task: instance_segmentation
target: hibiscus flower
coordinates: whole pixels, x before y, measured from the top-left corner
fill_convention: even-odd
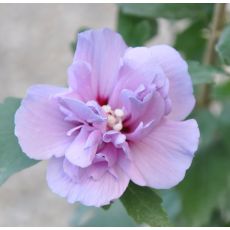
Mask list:
[[[191,80],[186,62],[175,49],[167,45],[159,45],[148,48],[144,47],[131,48],[127,46],[120,35],[108,29],[86,31],[78,35],[77,48],[71,65],[68,70],[68,88],[63,88],[45,85],[35,85],[30,88],[16,113],[15,120],[15,133],[22,149],[29,158],[40,160],[49,160],[47,175],[48,184],[52,191],[67,199],[71,203],[78,201],[86,205],[99,207],[108,204],[122,195],[127,187],[130,180],[141,186],[147,186],[158,189],[167,189],[176,185],[184,178],[186,171],[190,166],[199,143],[199,131],[197,123],[194,119],[183,121],[193,109],[195,102]]]

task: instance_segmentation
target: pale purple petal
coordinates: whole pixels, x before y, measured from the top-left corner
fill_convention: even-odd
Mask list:
[[[51,190],[59,195],[59,196],[64,197],[68,196],[69,192],[73,187],[76,182],[77,181],[72,180],[69,175],[64,172],[63,167],[63,162],[64,158],[63,157],[61,158],[51,158],[49,161],[47,172],[47,181],[49,186]]]
[[[108,163],[106,161],[102,161],[100,162],[94,163],[87,168],[85,172],[86,176],[87,174],[88,180],[89,178],[91,179],[97,181],[95,180],[100,180],[104,175],[105,174],[107,173],[108,169]]]
[[[79,183],[83,180],[87,178],[86,171],[86,170],[75,165],[71,163],[68,159],[64,158],[62,158],[63,160],[63,164],[61,168],[60,166],[61,171],[63,170],[66,175],[75,183]],[[50,171],[52,170],[52,165],[50,168]],[[53,172],[48,172],[51,174]],[[55,164],[51,164],[54,165],[55,167]],[[55,168],[56,170],[56,167]]]
[[[178,52],[173,48],[169,46],[165,45],[158,45],[150,48],[151,56],[153,63],[159,64],[162,68],[166,76],[169,80],[169,96],[171,100],[172,106],[172,110],[170,114],[169,113],[169,118],[177,120],[182,120],[189,115],[193,108],[195,103],[195,99],[193,95],[193,90],[192,85],[191,78],[188,72],[188,66],[186,62],[182,58]]]
[[[85,102],[92,100],[96,98],[96,95],[93,94],[91,82],[92,81],[91,76],[91,71],[92,73],[91,67],[89,64],[83,61],[75,61],[68,69],[68,83],[73,92],[80,96],[78,97]]]
[[[42,85],[37,85],[32,87],[28,89],[27,96],[23,100],[20,107],[17,111],[15,117],[15,135],[18,137],[19,143],[23,151],[31,158],[39,160],[49,159],[52,156],[60,156],[64,155],[65,151],[74,138],[67,136],[67,131],[73,128],[73,126],[71,123],[64,121],[64,117],[62,113],[59,109],[58,103],[55,97],[53,97],[57,94],[65,93],[67,89],[50,86]]]
[[[91,81],[92,91],[93,95],[96,95],[98,100],[101,101],[107,100],[113,89],[117,81],[118,74],[121,64],[121,59],[127,47],[122,38],[119,34],[112,31],[108,29],[101,29],[99,30],[89,30],[78,35],[77,47],[76,52],[74,57],[74,61],[83,61],[87,63],[91,66]],[[85,85],[80,86],[85,88]]]
[[[135,161],[128,159],[128,157],[124,154],[120,154],[119,157],[118,163],[119,165],[129,177],[133,182],[141,186],[145,186],[147,185],[146,181],[144,177],[138,169],[135,163]]]
[[[97,130],[90,132],[89,132],[88,128],[82,127],[79,133],[66,151],[65,155],[68,160],[73,164],[82,167],[88,167],[92,162],[95,156],[98,146],[101,142],[101,132]]]
[[[148,186],[159,189],[168,189],[177,184],[184,178],[186,170],[188,169],[191,163],[198,146],[199,136],[199,130],[197,124],[195,120],[179,121],[172,121],[166,120],[151,132],[152,133],[137,142],[130,145],[130,148],[133,156],[133,160],[140,173],[144,178]]]
[[[116,165],[115,170],[118,177],[114,177],[110,172],[102,173],[100,178],[95,174],[95,178],[90,177],[79,183],[74,182],[63,170],[63,158],[58,159],[54,158],[49,161],[49,164],[47,174],[47,178],[48,184],[52,191],[58,194],[63,197],[66,197],[69,202],[72,203],[78,201],[85,205],[90,206],[94,206],[98,207],[109,204],[113,200],[119,198],[123,193],[127,187],[129,182],[129,179],[120,167]],[[94,169],[97,170],[97,168]]]

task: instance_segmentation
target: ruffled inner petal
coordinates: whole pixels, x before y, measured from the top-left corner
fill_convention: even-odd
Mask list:
[[[69,120],[76,121],[82,123],[86,123],[90,124],[95,123],[101,123],[105,122],[106,118],[100,106],[94,101],[89,101],[85,103],[77,99],[65,96],[59,98],[60,104],[60,109],[67,115],[66,119]]]
[[[139,91],[134,92],[127,90],[123,90],[122,93],[123,105],[125,109],[126,113],[126,118],[124,122],[124,126],[127,127],[132,130],[136,128],[141,122],[145,125],[153,120],[156,126],[165,114],[165,108],[166,108],[164,99],[162,97],[158,91],[157,92],[155,88],[151,88],[149,89],[144,87],[144,89]]]
[[[71,163],[80,167],[85,167],[89,166],[92,162],[94,158],[99,144],[100,144],[101,140],[101,132],[97,130],[91,131],[88,130],[87,127],[83,127],[78,134],[75,139],[66,151],[65,154],[66,157]]]

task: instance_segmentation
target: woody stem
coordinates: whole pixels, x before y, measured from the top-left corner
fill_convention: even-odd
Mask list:
[[[224,3],[216,3],[215,6],[212,21],[211,30],[206,50],[204,56],[203,64],[208,65],[214,65],[216,60],[216,58],[215,45],[220,34],[223,28],[225,20],[225,14],[226,4]],[[210,98],[211,88],[211,84],[207,84],[203,86],[203,87],[200,104],[202,106],[207,106],[209,105],[211,100]]]

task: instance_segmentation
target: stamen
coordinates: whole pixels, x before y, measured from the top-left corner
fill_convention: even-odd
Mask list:
[[[112,110],[111,106],[109,105],[103,105],[102,108],[102,110],[106,113],[107,117],[107,124],[108,128],[112,129],[116,131],[121,131],[123,128],[122,119],[124,116],[124,111],[122,109],[118,109]]]
[[[117,117],[122,118],[124,115],[124,111],[121,109],[115,109],[114,113]]]
[[[123,127],[122,123],[118,123],[114,125],[113,128],[115,131],[121,131]]]
[[[116,123],[116,118],[112,115],[108,115],[107,120],[108,123],[110,127],[113,127]]]
[[[102,108],[105,113],[109,113],[112,112],[111,106],[109,105],[103,105]]]

